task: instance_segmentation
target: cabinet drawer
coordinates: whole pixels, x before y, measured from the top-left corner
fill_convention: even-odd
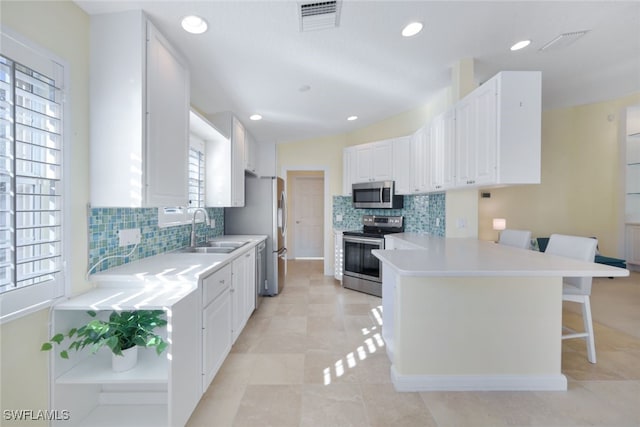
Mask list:
[[[231,285],[231,265],[228,264],[219,270],[203,279],[202,283],[203,295],[203,307],[205,307]]]

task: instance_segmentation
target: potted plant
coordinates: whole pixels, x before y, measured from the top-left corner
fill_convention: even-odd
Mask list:
[[[60,352],[60,358],[69,359],[68,350],[80,351],[89,345],[92,355],[105,346],[111,348],[113,367],[114,371],[119,372],[134,368],[137,358],[137,347],[155,347],[158,356],[166,349],[167,343],[153,331],[158,327],[166,326],[167,322],[163,317],[164,310],[136,310],[134,311],[113,311],[107,320],[97,319],[95,311],[86,311],[94,319],[79,328],[73,328],[65,334],[57,333],[49,341],[42,344],[41,351],[48,351],[52,349],[54,343],[60,346],[66,337],[72,340],[66,349]]]

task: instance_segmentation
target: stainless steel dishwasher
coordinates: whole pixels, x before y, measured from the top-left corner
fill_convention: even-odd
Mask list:
[[[260,290],[263,286],[266,289],[265,283],[266,279],[266,245],[264,241],[256,246],[256,270],[255,303],[256,311],[261,303],[262,296],[260,294]]]

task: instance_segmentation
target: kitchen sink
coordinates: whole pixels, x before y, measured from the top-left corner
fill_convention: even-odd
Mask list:
[[[227,254],[232,252],[238,248],[230,247],[212,247],[208,246],[192,247],[189,246],[184,248],[180,249],[180,252],[189,253],[206,253]]]
[[[206,247],[219,248],[231,248],[235,249],[243,246],[247,244],[249,242],[235,241],[210,241],[205,244]]]
[[[209,253],[226,254],[230,253],[239,248],[247,244],[249,242],[233,241],[210,241],[201,246],[193,247],[189,246],[181,249],[180,252],[189,253]]]

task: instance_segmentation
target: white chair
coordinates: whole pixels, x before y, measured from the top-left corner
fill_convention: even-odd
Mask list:
[[[590,304],[590,296],[592,284],[592,277],[565,277],[563,280],[563,301],[569,301],[582,304],[582,312],[584,327],[584,332],[577,332],[565,327],[562,329],[570,332],[562,335],[562,339],[585,338],[587,345],[587,355],[589,362],[596,363],[596,357],[594,335]],[[597,243],[597,239],[593,238],[572,236],[554,234],[550,236],[545,253],[592,262],[594,261]]]
[[[525,230],[505,229],[500,232],[498,243],[500,244],[526,249],[530,249],[531,232]]]

